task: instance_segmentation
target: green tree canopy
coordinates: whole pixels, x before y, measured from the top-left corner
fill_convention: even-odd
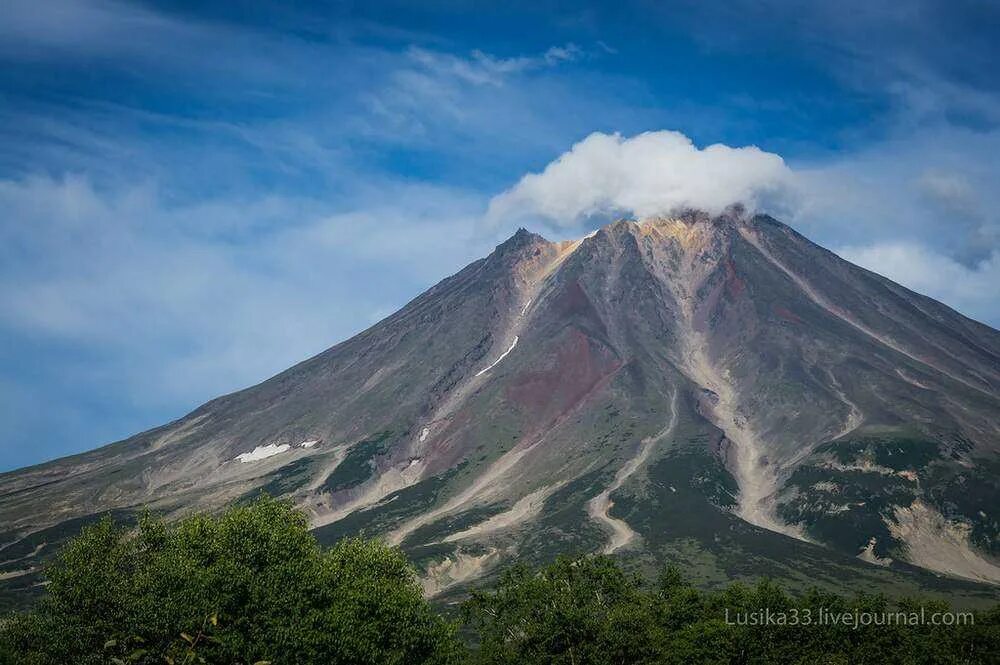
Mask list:
[[[558,558],[554,564],[537,572],[523,566],[516,566],[503,573],[495,591],[476,591],[465,605],[466,617],[481,636],[480,660],[485,663],[557,664],[602,663],[646,663],[655,655],[656,629],[651,598],[642,592],[642,583],[638,577],[627,574],[608,557]]]
[[[197,515],[169,525],[153,517],[143,518],[136,529],[119,528],[108,519],[88,528],[67,546],[47,571],[48,592],[32,611],[8,619],[0,630],[0,658],[17,663],[74,664],[118,662],[296,663],[450,663],[459,661],[462,651],[452,625],[436,615],[422,597],[412,569],[402,554],[375,541],[349,539],[323,551],[308,530],[304,516],[282,503],[266,498],[251,505],[231,509],[219,516]]]
[[[465,606],[466,616],[481,638],[477,661],[490,665],[557,664],[561,665],[710,664],[777,664],[816,665],[946,663],[1000,663],[1000,607],[966,618],[964,625],[853,625],[844,622],[843,615],[885,616],[889,613],[929,614],[951,610],[944,602],[904,600],[893,604],[883,596],[863,593],[851,598],[814,590],[795,597],[773,582],[764,580],[751,587],[737,583],[715,592],[704,592],[685,582],[679,570],[668,567],[655,585],[646,585],[607,557],[562,558],[539,571],[517,566],[503,574],[495,589],[474,592]],[[842,619],[831,624],[834,613]]]

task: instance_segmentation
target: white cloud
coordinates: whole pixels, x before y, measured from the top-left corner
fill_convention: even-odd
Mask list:
[[[930,201],[955,214],[965,216],[978,216],[978,209],[974,189],[964,175],[951,172],[929,171],[921,175],[917,183],[920,190]]]
[[[576,226],[589,218],[626,214],[645,216],[668,213],[678,208],[693,207],[716,213],[734,203],[742,203],[751,208],[766,208],[776,213],[794,205],[793,174],[781,157],[753,146],[734,148],[717,143],[699,150],[684,134],[672,131],[657,131],[626,138],[618,134],[593,133],[547,166],[542,172],[525,175],[515,186],[492,199],[486,218],[495,224],[534,218],[559,226]]]
[[[651,216],[687,206],[718,212],[733,202],[742,202],[795,225],[814,241],[828,247],[840,247],[840,255],[910,288],[941,301],[978,320],[997,325],[998,314],[995,284],[1000,282],[1000,250],[991,213],[1000,201],[987,185],[989,171],[959,158],[969,154],[986,154],[996,148],[995,134],[977,135],[975,145],[967,132],[949,131],[923,134],[909,141],[889,141],[820,165],[787,165],[780,156],[751,147],[736,148],[716,144],[699,150],[684,134],[667,131],[651,132],[627,138],[617,134],[593,133],[539,172],[523,176],[515,186],[491,199],[486,219],[493,228],[543,223],[568,229],[617,215]]]
[[[456,54],[415,46],[406,49],[402,62],[387,74],[385,83],[359,95],[365,106],[365,113],[355,119],[356,130],[365,136],[409,142],[428,140],[439,150],[442,137],[459,132],[462,136],[461,144],[488,139],[491,134],[502,135],[511,144],[533,135],[552,136],[555,123],[550,113],[540,120],[533,119],[534,109],[559,96],[559,90],[543,85],[541,93],[537,92],[539,84],[560,71],[561,65],[581,59],[588,55],[579,47],[572,43],[561,46],[554,46],[539,54],[501,57],[476,49],[467,54]],[[494,156],[499,149],[495,141],[489,141],[489,149]],[[540,130],[532,126],[539,122],[546,126]]]
[[[498,57],[480,50],[473,50],[468,58],[452,54],[433,51],[418,47],[412,47],[409,52],[411,60],[425,70],[440,76],[448,76],[465,83],[500,86],[508,76],[536,69],[556,66],[564,62],[570,62],[581,58],[585,52],[575,44],[569,43],[563,46],[553,46],[540,55],[510,57],[506,58]]]
[[[485,241],[472,237],[471,212],[483,202],[463,200],[460,193],[433,188],[384,183],[379,192],[393,203],[369,201],[356,211],[330,213],[307,201],[273,197],[244,201],[207,201],[181,206],[168,205],[153,185],[108,193],[98,190],[84,177],[36,178],[0,181],[0,205],[9,215],[0,220],[0,333],[30,337],[37,341],[76,349],[79,353],[115,351],[98,376],[76,377],[80,383],[112,381],[126,391],[132,403],[169,405],[207,398],[260,380],[339,341],[369,323],[370,310],[393,311],[450,269],[456,270],[486,251]]]
[[[0,7],[0,52],[21,55],[50,55],[53,50],[78,54],[105,53],[128,49],[133,53],[150,39],[168,36],[184,36],[188,31],[182,24],[140,7],[111,0],[49,0],[41,5],[27,0],[6,0]]]
[[[862,247],[902,242],[932,248],[938,253],[972,269],[1000,249],[1000,191],[995,186],[995,156],[1000,150],[1000,131],[982,132],[930,124],[917,132],[898,132],[883,141],[866,145],[863,150],[844,152],[817,164],[793,164],[803,205],[791,221],[812,240],[826,246]],[[997,321],[1000,310],[988,320]]]
[[[910,289],[948,304],[966,315],[984,322],[996,324],[996,286],[1000,281],[1000,252],[995,251],[987,258],[970,267],[920,244],[907,242],[886,242],[866,246],[844,247],[836,251],[840,256],[856,264],[878,273]]]

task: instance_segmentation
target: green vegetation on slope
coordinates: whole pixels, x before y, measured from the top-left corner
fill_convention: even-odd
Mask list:
[[[962,462],[959,453],[966,454],[972,444],[958,436],[942,436],[939,440],[905,430],[882,428],[885,430],[854,435],[823,444],[794,471],[784,487],[778,514],[786,522],[803,526],[811,537],[846,554],[855,555],[868,544],[870,538],[876,538],[874,554],[880,557],[905,558],[906,545],[890,531],[886,518],[892,516],[897,508],[910,506],[916,499],[927,502],[947,519],[969,524],[971,543],[993,554],[1000,552],[1000,524],[993,514],[1000,499],[999,462],[979,459],[974,465]]]
[[[346,539],[324,550],[309,532],[304,517],[284,503],[265,498],[217,516],[198,515],[170,525],[146,516],[133,528],[118,527],[110,518],[88,527],[64,548],[46,572],[48,591],[32,610],[0,619],[0,664],[176,663],[267,664],[340,663],[439,663],[607,665],[629,663],[1000,663],[1000,606],[981,614],[948,614],[958,625],[929,625],[949,609],[944,603],[908,600],[893,603],[882,596],[863,593],[851,598],[814,590],[794,597],[769,580],[706,593],[687,584],[680,569],[668,568],[651,584],[608,557],[561,557],[539,570],[519,564],[503,572],[495,588],[475,591],[461,609],[471,649],[457,637],[457,622],[441,617],[420,594],[414,570],[399,551],[372,540]],[[922,616],[923,625],[907,625]]]
[[[332,492],[357,486],[370,478],[373,473],[373,462],[375,458],[389,450],[388,440],[393,434],[389,431],[384,431],[372,438],[361,441],[352,446],[343,460],[328,477],[322,486],[325,491]]]

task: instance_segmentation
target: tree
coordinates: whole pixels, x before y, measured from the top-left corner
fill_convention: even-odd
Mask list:
[[[852,598],[815,590],[794,597],[772,581],[763,580],[752,586],[736,583],[714,592],[702,591],[685,582],[678,568],[665,569],[655,587],[648,587],[606,557],[586,557],[578,559],[563,558],[537,572],[521,566],[503,573],[496,590],[475,592],[465,606],[465,614],[482,639],[477,659],[484,664],[556,663],[576,665],[647,664],[804,664],[815,665],[943,663],[1000,663],[1000,607],[978,614],[963,626],[886,624],[887,613],[947,612],[951,608],[939,601],[902,600],[892,604],[885,596],[862,593]],[[882,617],[881,625],[857,625],[824,621],[831,615]]]
[[[476,591],[463,607],[467,620],[478,630],[481,641],[478,657],[482,663],[497,664],[505,663],[532,664],[633,663],[652,662],[658,630],[653,621],[651,598],[642,592],[641,579],[623,572],[609,557],[587,557],[576,559],[561,557],[538,573],[523,566],[512,567],[502,575],[495,591]]]
[[[309,532],[303,515],[284,504],[266,497],[249,506],[233,508],[219,516],[197,515],[171,525],[152,517],[143,518],[136,529],[125,529],[106,519],[86,529],[65,547],[47,572],[48,592],[32,611],[8,618],[0,628],[0,658],[21,664],[206,662],[211,663],[452,663],[461,660],[462,650],[453,626],[435,614],[422,597],[414,573],[403,554],[376,541],[349,539],[324,552]]]

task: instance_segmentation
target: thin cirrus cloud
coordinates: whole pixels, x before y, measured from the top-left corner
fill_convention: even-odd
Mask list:
[[[584,56],[584,51],[572,42],[565,45],[550,47],[539,55],[526,55],[504,58],[494,56],[477,49],[473,50],[468,58],[417,47],[410,48],[409,54],[412,60],[428,70],[445,75],[449,75],[459,81],[479,85],[486,84],[496,86],[503,85],[505,78],[511,75],[557,65],[561,63],[577,60]]]

